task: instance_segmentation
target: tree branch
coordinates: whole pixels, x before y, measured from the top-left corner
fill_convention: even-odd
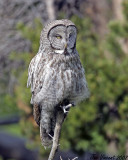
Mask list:
[[[53,158],[54,158],[59,145],[60,132],[61,132],[62,125],[64,121],[65,116],[63,111],[59,110],[57,113],[56,122],[56,124],[54,132],[53,143],[50,154],[48,160],[53,160]]]

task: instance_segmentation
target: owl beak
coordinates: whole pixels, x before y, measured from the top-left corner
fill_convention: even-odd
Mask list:
[[[67,42],[65,45],[65,49],[67,49]]]
[[[66,56],[67,52],[67,43],[65,43],[64,53]]]

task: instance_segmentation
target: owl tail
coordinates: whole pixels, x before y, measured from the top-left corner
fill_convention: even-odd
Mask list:
[[[42,110],[41,113],[40,128],[40,134],[42,145],[45,147],[50,147],[52,146],[53,138],[52,138],[54,135],[55,121],[55,117],[53,113],[51,112],[46,111]]]

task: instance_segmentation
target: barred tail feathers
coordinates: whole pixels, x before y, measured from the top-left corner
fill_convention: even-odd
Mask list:
[[[45,111],[47,110],[42,110],[41,113],[40,128],[40,136],[42,144],[44,147],[51,147],[52,145],[52,138],[54,135],[55,121],[55,117],[54,113],[50,111],[51,112]]]

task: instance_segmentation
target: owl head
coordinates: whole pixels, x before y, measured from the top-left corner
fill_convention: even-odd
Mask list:
[[[76,48],[76,44],[77,30],[75,24],[69,20],[65,19],[61,19],[63,20],[56,20],[49,23],[45,26],[41,34],[40,43],[42,46],[43,44],[43,48],[47,48],[49,51],[49,53],[64,54],[68,54],[72,53],[75,48]]]

